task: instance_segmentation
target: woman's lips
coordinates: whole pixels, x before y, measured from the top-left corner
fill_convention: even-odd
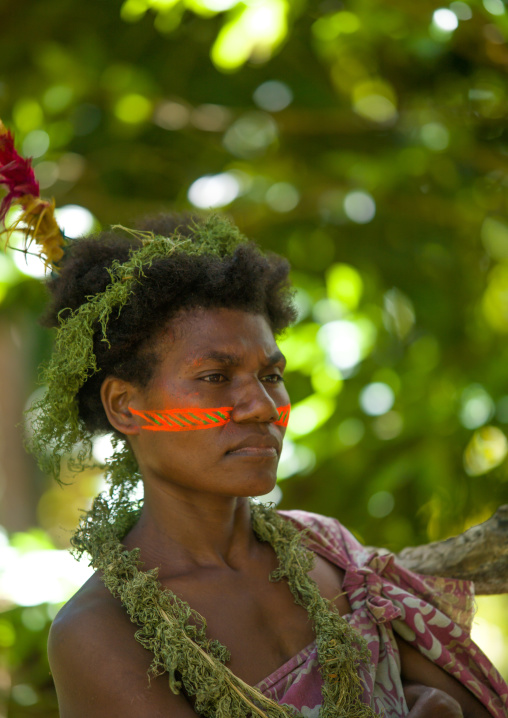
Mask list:
[[[278,458],[281,447],[281,439],[271,434],[259,434],[251,433],[231,446],[226,453],[227,456],[232,456],[248,458],[270,458],[268,459]]]
[[[276,458],[278,455],[275,447],[265,446],[262,447],[258,446],[246,446],[226,452],[228,456],[238,456],[258,458]]]

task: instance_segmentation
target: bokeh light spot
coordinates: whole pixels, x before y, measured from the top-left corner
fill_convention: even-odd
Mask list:
[[[334,396],[341,392],[343,382],[341,373],[335,366],[328,364],[324,364],[315,368],[311,376],[311,382],[314,389],[317,393],[325,395]]]
[[[27,133],[40,128],[44,121],[44,117],[42,109],[38,102],[30,98],[22,98],[15,103],[13,110],[13,119],[16,126],[22,133]]]
[[[491,14],[496,16],[500,16],[505,14],[506,9],[504,3],[500,0],[483,0],[483,5],[486,10]]]
[[[470,475],[475,476],[480,476],[490,471],[500,465],[504,460],[508,452],[508,442],[505,435],[499,428],[492,426],[485,426],[475,432],[464,453],[464,464],[466,472]]]
[[[77,238],[89,234],[93,228],[95,223],[95,219],[92,213],[87,209],[78,205],[71,204],[65,205],[55,210],[55,216],[61,229],[66,236],[70,238]]]
[[[489,256],[496,260],[504,260],[508,258],[508,222],[502,217],[487,216],[483,222],[481,229],[481,239]]]
[[[421,139],[424,145],[433,151],[438,152],[445,150],[448,146],[449,142],[449,131],[445,126],[437,122],[426,123],[421,129],[420,132]]]
[[[27,157],[39,158],[45,154],[49,147],[50,143],[49,135],[44,130],[34,130],[28,133],[23,142],[22,149],[23,155]]]
[[[357,445],[363,437],[365,433],[365,428],[363,422],[359,419],[351,417],[351,418],[346,419],[340,423],[337,429],[337,436],[339,440],[344,446],[349,447]]]
[[[25,275],[40,279],[46,277],[49,271],[45,266],[43,261],[40,257],[29,254],[25,254],[19,251],[14,251],[12,255],[15,264],[20,271]]]
[[[386,441],[396,438],[401,433],[403,426],[403,419],[400,413],[395,411],[390,411],[376,418],[372,425],[372,429],[379,439]]]
[[[282,110],[289,106],[293,99],[293,93],[288,85],[280,81],[272,80],[263,83],[257,87],[253,94],[253,98],[258,107],[268,112],[277,112]]]
[[[35,632],[42,630],[46,624],[48,618],[46,612],[43,607],[39,606],[30,607],[24,608],[21,614],[21,620],[24,626],[29,630]]]
[[[376,205],[374,200],[371,195],[363,191],[355,191],[348,193],[344,199],[344,210],[348,218],[355,223],[362,224],[369,223],[375,217],[376,211]]]
[[[225,71],[235,71],[248,60],[258,63],[268,61],[273,51],[285,37],[287,32],[287,15],[289,8],[288,0],[257,0],[259,1],[243,5],[242,9],[226,22],[220,31],[212,48],[211,55],[212,60],[216,66]]]
[[[76,182],[83,175],[86,165],[86,161],[83,156],[76,153],[69,152],[61,156],[58,162],[58,167],[59,179],[68,182]]]
[[[200,178],[193,182],[188,191],[187,195],[189,200],[194,206],[205,209],[223,207],[231,203],[239,195],[241,188],[239,181],[232,173],[225,172],[215,175],[208,175]]]
[[[68,107],[72,100],[73,96],[73,88],[66,85],[53,85],[46,90],[43,96],[43,105],[51,112],[59,112]]]
[[[352,34],[356,32],[360,29],[361,25],[359,17],[350,11],[341,11],[336,13],[327,15],[318,19],[312,26],[312,31],[316,38],[324,42],[332,41],[342,34]]]
[[[239,0],[198,0],[197,5],[207,9],[212,12],[223,12],[232,8],[239,4]]]
[[[312,305],[312,315],[315,321],[321,324],[323,324],[343,318],[348,312],[347,308],[345,308],[341,302],[334,299],[329,299],[327,298],[319,300]]]
[[[131,93],[125,95],[119,99],[115,106],[114,111],[117,118],[127,124],[138,124],[148,120],[152,112],[152,104],[150,100],[141,94],[135,93]]]
[[[65,550],[43,549],[32,550],[28,549],[15,549],[12,545],[2,549],[0,560],[0,598],[17,604],[21,606],[36,606],[43,603],[60,603],[66,600],[89,578],[93,571],[88,565],[88,559],[84,559],[78,562]]]
[[[367,510],[370,515],[376,518],[382,518],[387,516],[394,510],[395,502],[393,495],[389,492],[385,491],[380,491],[373,494],[369,499],[367,506]]]
[[[356,324],[347,320],[337,320],[326,324],[321,327],[318,333],[318,341],[328,353],[331,362],[339,369],[343,370],[350,369],[357,365],[362,358],[360,330]]]
[[[354,109],[356,113],[366,118],[379,123],[387,123],[397,118],[397,109],[391,100],[379,94],[371,94],[358,98],[354,103]]]
[[[16,268],[25,275],[40,279],[45,277],[49,271],[44,262],[37,254],[37,249],[34,245],[27,251],[25,251],[25,244],[23,236],[20,232],[16,232],[9,238],[9,246],[7,253]],[[15,220],[20,213],[19,208],[15,208],[7,214],[7,224]],[[9,265],[3,262],[0,266],[3,275],[9,277],[10,273],[10,269]]]
[[[506,637],[501,627],[505,625],[503,619],[506,615],[506,596],[500,595],[498,596],[477,596],[475,600],[478,610],[475,616],[472,627],[471,638],[489,658],[505,677],[508,666],[508,658],[506,650]]]
[[[508,267],[504,265],[496,265],[489,275],[488,284],[482,299],[482,307],[485,318],[491,327],[496,331],[504,333],[508,332]]]
[[[382,382],[374,382],[364,387],[360,393],[359,402],[362,409],[365,413],[371,416],[379,416],[388,412],[392,407],[395,400],[395,396],[391,387]]]
[[[190,119],[190,109],[185,105],[175,101],[165,101],[156,106],[154,113],[153,120],[155,124],[164,129],[172,131],[180,130],[188,124]]]
[[[282,501],[283,495],[281,488],[277,483],[272,490],[268,493],[257,497],[255,497],[255,501],[262,503],[269,503],[277,505]]]
[[[298,205],[300,198],[300,194],[294,185],[286,182],[280,182],[274,184],[267,190],[265,198],[268,205],[275,211],[281,213],[285,213],[291,211]]]
[[[205,103],[193,109],[190,115],[190,122],[196,127],[201,130],[209,132],[223,132],[230,123],[231,113],[227,108],[220,105]]]
[[[448,32],[453,32],[458,26],[458,18],[456,14],[451,10],[444,8],[440,8],[435,10],[433,14],[432,21],[439,29]]]
[[[472,10],[470,6],[466,3],[461,0],[456,0],[450,4],[450,10],[456,15],[459,20],[464,21],[470,20],[473,16]]]
[[[5,619],[0,619],[0,648],[8,648],[15,644],[16,638],[16,632],[13,625],[9,620]]]
[[[121,8],[120,13],[121,18],[126,22],[136,22],[145,14],[148,9],[148,4],[146,0],[125,0]]]
[[[112,434],[107,434],[98,436],[93,439],[93,458],[101,464],[105,464],[107,460],[113,456],[115,450],[112,441]]]
[[[223,143],[227,150],[238,157],[249,158],[262,155],[269,146],[275,142],[278,136],[278,129],[276,124],[271,116],[263,112],[253,112],[245,115],[237,120],[229,127],[224,136]]]
[[[308,447],[294,442],[290,439],[286,437],[284,440],[283,447],[277,471],[277,475],[279,479],[285,479],[298,473],[303,474],[309,473],[314,467],[316,462],[316,457],[314,451]]]
[[[402,291],[395,287],[385,293],[383,299],[384,306],[383,319],[385,326],[390,333],[396,336],[400,339],[405,339],[411,331],[415,323],[415,314],[413,305],[411,301]]]
[[[19,705],[24,706],[30,706],[35,705],[38,701],[38,697],[36,692],[33,687],[27,684],[18,684],[11,687],[11,694],[12,700]]]
[[[459,415],[462,425],[469,429],[475,429],[487,423],[494,415],[495,407],[493,400],[483,387],[479,384],[472,384],[466,387],[462,393],[461,400],[461,406]]]
[[[326,275],[326,281],[327,293],[330,299],[338,302],[349,310],[354,310],[358,307],[363,291],[363,281],[358,271],[352,266],[342,263],[338,263],[331,266]]]
[[[287,369],[289,372],[294,371],[299,371],[305,374],[310,375],[315,368],[317,364],[322,364],[324,357],[324,351],[316,340],[319,328],[318,325],[312,322],[305,322],[290,329],[278,342],[279,347],[285,355],[287,359]]]
[[[382,124],[391,124],[396,120],[398,115],[397,108],[397,101],[395,93],[391,85],[383,80],[379,79],[375,80],[364,81],[356,84],[353,89],[352,98],[353,108],[356,113],[369,120]]]
[[[36,165],[34,169],[37,181],[39,182],[40,189],[46,189],[52,186],[59,178],[59,165],[55,162],[44,161]]]
[[[294,437],[303,436],[310,433],[318,428],[328,420],[335,410],[335,402],[332,398],[323,396],[318,394],[314,394],[293,405],[288,430],[289,436]]]

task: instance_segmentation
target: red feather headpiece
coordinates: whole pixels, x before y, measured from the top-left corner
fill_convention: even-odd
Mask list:
[[[0,221],[3,222],[8,211],[16,203],[22,210],[20,215],[13,224],[3,230],[8,239],[13,231],[21,231],[25,236],[26,248],[34,241],[40,246],[39,254],[48,266],[57,269],[57,263],[62,258],[65,239],[56,221],[54,214],[54,201],[41,200],[38,183],[31,165],[31,160],[21,157],[15,149],[13,134],[8,131],[0,119],[0,182],[7,190],[7,194],[3,199],[0,205]]]

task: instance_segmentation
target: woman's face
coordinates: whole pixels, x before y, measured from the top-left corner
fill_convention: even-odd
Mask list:
[[[145,481],[154,481],[168,488],[203,492],[227,496],[252,496],[264,494],[273,489],[285,428],[273,423],[278,417],[276,409],[290,403],[282,378],[286,360],[278,349],[268,323],[263,316],[230,309],[195,309],[182,312],[171,324],[157,348],[161,360],[148,387],[135,392],[129,406],[138,411],[158,411],[175,409],[232,407],[231,420],[222,426],[190,431],[156,431],[140,428],[138,434],[132,437],[134,449]],[[139,427],[146,426],[147,422],[136,416]]]

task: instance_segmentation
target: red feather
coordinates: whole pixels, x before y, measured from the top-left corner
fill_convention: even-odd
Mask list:
[[[14,146],[14,140],[10,131],[1,132],[3,125],[0,129],[0,184],[5,186],[9,193],[4,197],[0,205],[0,221],[4,219],[7,212],[11,205],[15,200],[27,195],[38,197],[40,193],[39,185],[35,177],[34,171],[31,165],[31,159],[25,159],[19,155]]]
[[[57,271],[59,262],[64,253],[65,239],[56,221],[54,214],[54,201],[41,200],[39,185],[36,179],[30,160],[20,156],[15,149],[13,135],[8,131],[0,119],[0,186],[4,185],[8,192],[0,204],[0,223],[4,220],[8,210],[15,202],[20,208],[21,212],[10,226],[0,229],[0,235],[5,235],[8,240],[13,232],[18,231],[24,235],[25,243],[25,252],[33,240],[41,247],[38,253],[47,265]]]

